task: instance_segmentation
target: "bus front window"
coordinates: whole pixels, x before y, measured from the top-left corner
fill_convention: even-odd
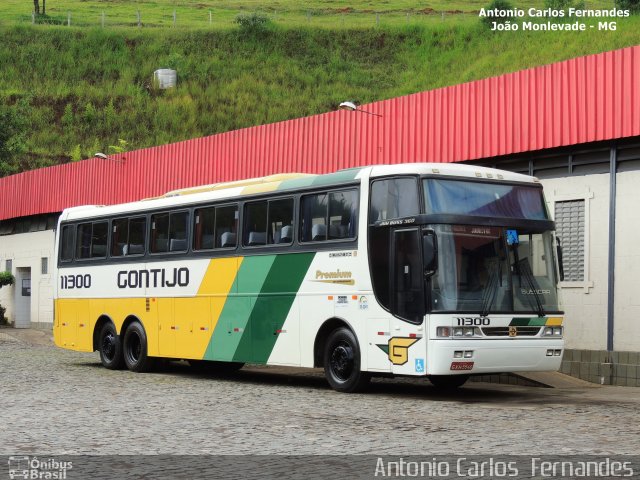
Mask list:
[[[551,237],[549,232],[541,234],[519,234],[513,230],[508,230],[498,227],[455,225],[437,225],[435,229],[438,240],[438,268],[431,280],[431,311],[466,312],[483,315],[494,313],[534,313],[543,315],[547,311],[558,311],[558,306]]]

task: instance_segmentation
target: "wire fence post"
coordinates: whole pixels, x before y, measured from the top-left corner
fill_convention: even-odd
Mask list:
[[[67,26],[71,26],[71,14],[72,13],[68,12],[67,19]]]
[[[173,14],[173,26],[175,29],[176,25],[176,12],[174,9]]]
[[[35,23],[35,11],[32,11],[31,15],[32,19],[32,25],[36,24]]]
[[[409,12],[407,12],[406,15],[406,22],[408,25],[409,21]]]
[[[105,26],[105,14],[103,11],[101,14],[101,25],[103,29]]]
[[[142,27],[141,26],[141,17],[140,10],[137,10],[137,20],[138,28]]]
[[[445,14],[443,10],[441,14],[442,21],[444,21],[445,17]]]
[[[311,18],[311,13],[308,9],[307,14],[307,21],[310,22]]]
[[[380,14],[378,13],[376,13],[376,26],[379,27],[380,23]]]
[[[209,25],[212,25],[212,12],[213,11],[209,10]]]

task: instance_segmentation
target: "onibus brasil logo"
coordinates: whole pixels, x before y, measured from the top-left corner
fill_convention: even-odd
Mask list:
[[[52,458],[40,459],[38,457],[20,456],[11,456],[8,458],[9,476],[10,479],[26,479],[57,480],[65,480],[67,477],[67,470],[72,469],[72,461],[60,461]]]

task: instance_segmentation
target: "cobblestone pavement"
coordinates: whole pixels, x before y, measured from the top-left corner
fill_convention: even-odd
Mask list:
[[[426,380],[376,379],[368,393],[348,395],[331,391],[318,371],[257,367],[247,367],[232,377],[223,378],[210,374],[195,374],[185,364],[172,364],[154,373],[137,374],[126,371],[110,371],[101,367],[97,355],[59,350],[53,347],[0,340],[0,382],[1,386],[0,443],[5,454],[126,454],[149,453],[195,454],[383,454],[387,455],[488,454],[637,454],[640,450],[640,389],[620,387],[553,389],[473,383],[452,394],[438,393]]]

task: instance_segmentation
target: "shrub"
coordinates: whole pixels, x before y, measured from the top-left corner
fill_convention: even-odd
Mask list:
[[[493,0],[484,10],[493,10],[506,11],[511,10],[515,7],[507,0]],[[500,17],[486,16],[482,18],[482,22],[487,26],[491,26],[492,22],[500,23],[504,23],[507,21],[512,21],[515,19],[512,17]]]
[[[239,26],[240,30],[247,33],[254,33],[263,31],[267,28],[270,23],[269,19],[265,14],[255,13],[244,14],[244,13],[237,15],[235,19],[235,23]]]
[[[14,277],[10,272],[6,271],[4,272],[0,272],[0,288],[4,287],[2,286],[13,285],[15,281]]]
[[[615,4],[617,8],[623,9],[627,9],[631,11],[631,13],[640,14],[640,0],[615,0]]]
[[[566,10],[572,7],[578,9],[585,9],[585,4],[584,0],[545,0],[544,4],[546,8],[550,8],[554,10]]]

